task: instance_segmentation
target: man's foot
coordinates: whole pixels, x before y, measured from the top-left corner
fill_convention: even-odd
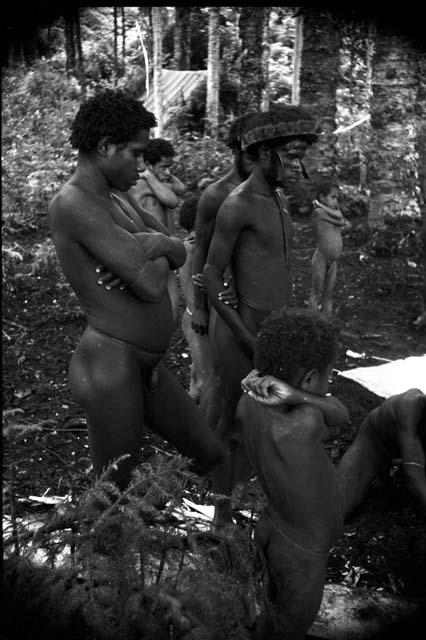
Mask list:
[[[212,530],[217,533],[222,531],[227,528],[235,526],[233,521],[232,514],[231,497],[222,497],[216,499],[215,511],[212,523]]]

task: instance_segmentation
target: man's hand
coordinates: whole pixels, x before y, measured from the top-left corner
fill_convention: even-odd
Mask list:
[[[117,287],[121,290],[125,290],[128,286],[126,284],[112,273],[106,270],[106,268],[102,265],[98,265],[96,268],[96,274],[101,274],[97,280],[97,284],[104,287],[108,291]]]
[[[232,277],[228,278],[230,279],[224,281],[225,290],[221,291],[218,295],[218,299],[225,304],[231,306],[235,309],[237,308],[239,302],[236,290],[234,286]]]
[[[254,369],[249,373],[247,377],[242,380],[241,385],[244,392],[257,401],[270,406],[278,406],[293,398],[295,391],[290,385],[270,375],[261,376],[258,370]]]
[[[197,334],[202,335],[208,335],[209,315],[209,311],[205,309],[200,309],[194,308],[192,318],[191,325],[193,329]]]

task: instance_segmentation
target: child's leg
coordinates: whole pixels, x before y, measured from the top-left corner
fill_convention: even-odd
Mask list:
[[[267,609],[260,624],[262,631],[261,637],[270,640],[305,640],[305,634],[315,619],[321,603],[326,574],[326,569],[328,554],[321,555],[313,554],[296,546],[272,524],[268,517],[264,514],[260,519],[255,531],[255,538],[263,553],[266,563],[268,575],[268,595],[272,603]]]
[[[335,260],[328,265],[325,275],[323,295],[322,310],[324,314],[330,315],[332,311],[332,297],[336,278],[337,270],[337,261]]]
[[[324,286],[327,263],[326,259],[322,252],[317,248],[314,253],[312,259],[312,286],[309,301],[309,305],[316,310],[320,307]]]

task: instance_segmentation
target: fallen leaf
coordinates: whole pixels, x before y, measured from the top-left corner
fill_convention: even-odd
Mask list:
[[[21,390],[15,391],[14,396],[19,399],[23,399],[31,395],[32,393],[32,389],[25,389]]]

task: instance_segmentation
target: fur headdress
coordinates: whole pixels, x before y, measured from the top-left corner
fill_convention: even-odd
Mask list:
[[[261,142],[265,142],[276,139],[283,138],[299,137],[311,144],[317,140],[320,130],[317,122],[306,109],[298,106],[288,105],[278,105],[265,112],[261,112],[251,115],[244,123],[244,131],[241,136],[241,149],[245,150],[252,145]]]

